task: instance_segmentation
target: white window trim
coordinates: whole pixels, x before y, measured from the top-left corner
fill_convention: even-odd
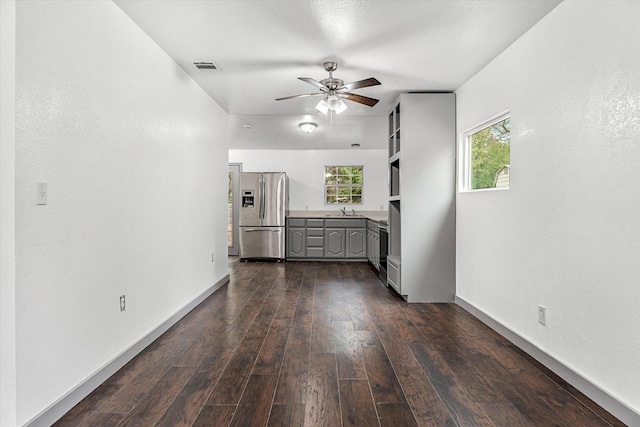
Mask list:
[[[323,179],[323,191],[324,205],[329,206],[346,205],[359,206],[364,205],[364,187],[365,169],[364,165],[351,164],[345,165],[339,165],[334,164],[330,165],[324,165],[322,173]],[[363,183],[359,185],[362,190],[361,193],[361,203],[327,203],[327,195],[326,170],[327,167],[357,167],[362,168],[362,177]],[[330,186],[345,187],[353,187],[358,185],[356,184],[330,184]]]
[[[459,138],[459,175],[458,179],[459,185],[459,192],[464,193],[472,193],[492,191],[504,191],[510,188],[497,188],[471,189],[471,183],[470,164],[471,160],[470,145],[470,136],[477,132],[493,125],[512,116],[510,111],[506,111],[466,130],[460,133]]]

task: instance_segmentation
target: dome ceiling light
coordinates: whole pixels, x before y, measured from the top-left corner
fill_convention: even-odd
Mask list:
[[[311,133],[317,128],[317,124],[312,122],[304,122],[299,124],[300,129],[305,133]]]

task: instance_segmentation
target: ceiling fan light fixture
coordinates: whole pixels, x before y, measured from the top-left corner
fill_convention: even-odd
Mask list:
[[[331,95],[327,98],[328,108],[331,110],[336,111],[340,106],[340,102],[339,98],[335,95]]]
[[[314,131],[317,127],[317,124],[312,122],[304,122],[299,124],[300,129],[305,133],[310,133]]]
[[[334,109],[337,115],[338,114],[339,114],[347,109],[347,105],[346,104],[343,100],[339,99],[338,104],[338,106]]]
[[[316,110],[326,116],[330,111],[339,114],[347,109],[347,106],[341,98],[371,107],[377,104],[379,100],[350,92],[353,90],[382,84],[374,77],[345,84],[342,79],[334,78],[332,74],[337,68],[337,62],[324,62],[324,69],[329,72],[329,77],[319,81],[306,77],[298,77],[298,79],[314,86],[319,92],[276,98],[277,101],[314,96],[321,96],[324,98],[316,105]]]
[[[322,99],[316,106],[316,110],[320,112],[321,113],[326,115],[329,109],[329,105],[325,99]]]

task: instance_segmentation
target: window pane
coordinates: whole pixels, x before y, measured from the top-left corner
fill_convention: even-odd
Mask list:
[[[501,187],[504,188],[509,188],[510,150],[510,118],[506,118],[469,136],[470,164],[470,190]]]
[[[362,204],[363,166],[325,166],[325,204]],[[352,195],[357,195],[357,198],[352,197]]]

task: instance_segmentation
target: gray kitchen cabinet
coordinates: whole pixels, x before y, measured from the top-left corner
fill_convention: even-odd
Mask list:
[[[366,230],[367,220],[363,218],[342,218],[335,218],[325,219],[325,258],[366,259]]]
[[[289,228],[287,231],[287,257],[305,257],[306,235],[306,228]]]
[[[325,240],[324,237],[324,219],[307,219],[306,222],[307,226],[306,231],[306,258],[324,258],[324,253]]]
[[[380,236],[377,222],[370,220],[367,223],[367,240],[366,244],[367,250],[367,257],[370,263],[378,270],[380,269]]]
[[[345,230],[346,246],[346,258],[366,258],[366,252],[367,248],[366,241],[366,228],[360,228],[356,229],[348,228]]]
[[[346,249],[345,228],[325,228],[324,235],[325,246],[324,249],[324,254],[326,258],[345,258]]]
[[[312,259],[317,260],[327,259],[366,260],[368,257],[367,220],[363,218],[344,218],[287,218],[287,258],[294,260]]]

